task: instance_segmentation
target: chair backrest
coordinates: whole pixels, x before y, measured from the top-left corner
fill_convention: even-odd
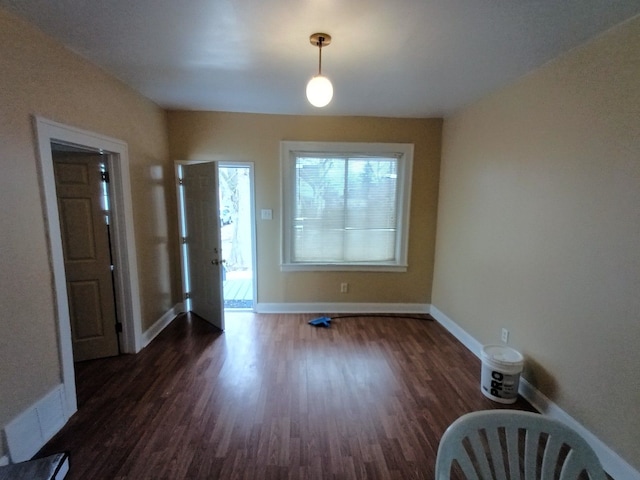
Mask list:
[[[447,480],[451,478],[451,468],[456,461],[467,480],[575,480],[585,471],[591,480],[605,480],[605,475],[596,454],[583,438],[564,424],[551,418],[535,413],[512,410],[489,410],[470,413],[459,418],[448,427],[440,442],[436,463],[436,480]]]

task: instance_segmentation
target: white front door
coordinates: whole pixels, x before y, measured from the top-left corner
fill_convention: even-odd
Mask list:
[[[189,298],[192,312],[224,331],[224,305],[222,275],[223,265],[221,250],[217,179],[218,167],[216,162],[182,165],[182,182],[184,197],[184,210],[186,230],[187,261],[189,276]]]

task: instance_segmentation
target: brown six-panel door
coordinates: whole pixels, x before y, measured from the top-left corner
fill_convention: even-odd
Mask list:
[[[116,329],[116,311],[112,280],[109,234],[102,202],[103,192],[102,187],[101,156],[93,153],[79,153],[53,152],[54,167],[70,315],[72,334],[74,361],[80,361],[118,355],[118,341]]]

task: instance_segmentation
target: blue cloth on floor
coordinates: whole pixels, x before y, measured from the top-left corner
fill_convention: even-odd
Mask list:
[[[326,328],[330,328],[331,317],[320,317],[309,321],[309,324],[315,326],[319,327],[321,326]]]

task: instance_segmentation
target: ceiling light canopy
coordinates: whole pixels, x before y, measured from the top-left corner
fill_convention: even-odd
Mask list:
[[[330,80],[325,76],[322,75],[322,50],[323,46],[328,46],[331,42],[331,36],[324,33],[315,33],[310,36],[310,43],[319,48],[319,63],[318,74],[312,77],[308,83],[306,89],[307,100],[315,107],[323,107],[330,103],[333,96],[333,87]]]

